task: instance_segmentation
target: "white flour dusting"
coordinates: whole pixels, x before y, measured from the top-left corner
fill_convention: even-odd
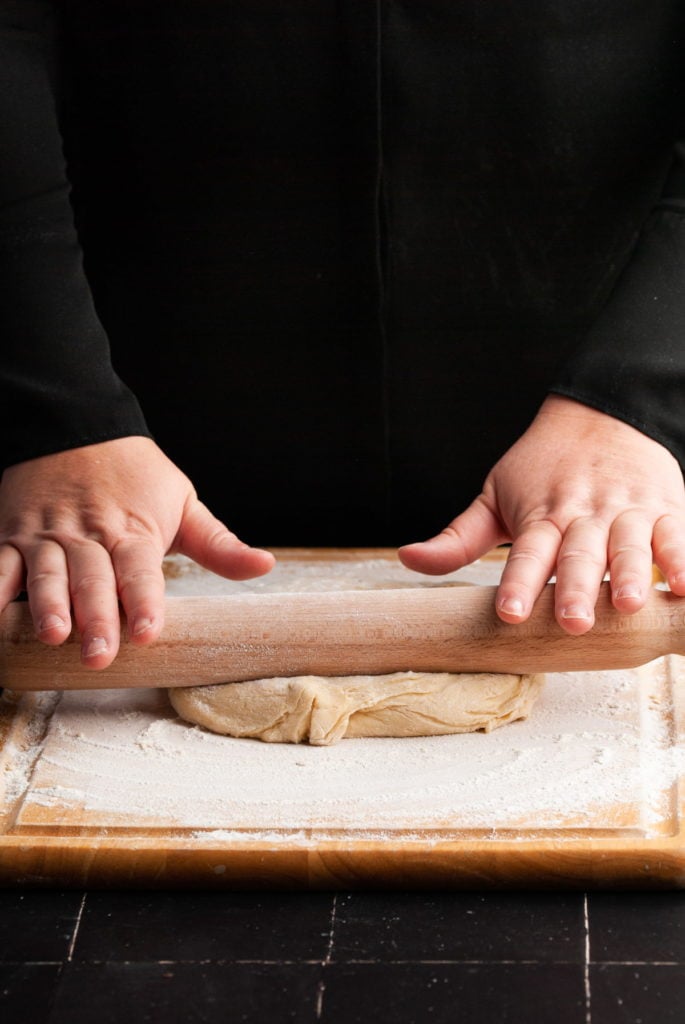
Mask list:
[[[186,835],[219,841],[245,836],[245,828],[257,839],[311,835],[308,830],[353,830],[356,837],[403,830],[485,831],[493,835],[504,830],[622,830],[637,835],[669,834],[673,827],[673,803],[678,774],[685,770],[685,758],[672,741],[671,666],[675,658],[633,670],[551,675],[530,719],[493,732],[427,738],[346,740],[332,747],[291,746],[217,736],[179,721],[161,690],[118,690],[64,693],[56,709],[19,816],[21,826],[67,821],[66,807],[78,810],[80,824],[103,828],[141,825],[184,829]],[[383,585],[416,585],[416,575],[382,559],[374,563],[298,566],[284,562],[273,577],[234,585],[183,566],[169,588],[171,593],[210,593],[268,589],[333,589],[337,579],[341,589]],[[485,562],[470,571],[473,581],[495,583],[502,566]],[[470,578],[462,571],[450,580]]]
[[[44,745],[47,726],[51,716],[61,697],[58,693],[46,692],[26,695],[20,699],[27,705],[26,726],[21,732],[21,740],[10,735],[2,749],[2,774],[0,774],[0,806],[9,809],[24,795],[30,783],[34,765]],[[2,699],[6,702],[17,703],[17,698],[13,695],[5,694]]]
[[[501,575],[502,562],[483,560],[461,570],[438,577],[425,575],[408,570],[397,559],[371,558],[363,560],[332,562],[315,561],[302,563],[288,560],[279,561],[267,575],[252,580],[237,582],[223,579],[208,573],[186,558],[175,556],[166,561],[172,572],[167,580],[167,593],[171,596],[206,596],[235,593],[288,592],[304,592],[377,589],[381,580],[383,589],[431,587],[468,583],[484,585],[496,585]]]
[[[89,825],[144,819],[157,825],[202,829],[265,829],[349,828],[373,830],[440,828],[459,829],[553,828],[573,825],[586,828],[623,827],[648,833],[660,829],[683,758],[662,737],[661,710],[649,704],[652,676],[644,670],[551,676],[532,718],[491,733],[397,740],[349,739],[332,748],[266,744],[217,736],[180,722],[157,690],[65,693],[53,718],[20,823],[31,824],[33,807],[83,807]],[[607,820],[607,811],[618,808],[619,819]],[[644,720],[657,719],[646,731]]]

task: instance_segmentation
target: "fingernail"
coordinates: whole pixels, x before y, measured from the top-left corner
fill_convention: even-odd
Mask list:
[[[586,621],[591,619],[591,614],[587,608],[581,604],[571,604],[561,609],[561,618],[568,619],[584,620]]]
[[[522,601],[518,598],[506,598],[500,601],[498,606],[499,610],[512,615],[522,615],[524,612],[524,606]]]
[[[65,626],[65,620],[56,614],[48,614],[39,622],[39,632],[46,632],[52,629],[63,627]]]
[[[83,656],[86,658],[92,658],[105,653],[109,650],[109,645],[106,639],[102,637],[93,637],[83,649]]]
[[[152,619],[148,617],[142,617],[134,621],[132,632],[132,636],[138,636],[144,633],[150,629],[153,623]]]
[[[642,595],[642,590],[640,586],[636,584],[626,584],[615,591],[614,595],[615,599],[630,598],[640,598]]]

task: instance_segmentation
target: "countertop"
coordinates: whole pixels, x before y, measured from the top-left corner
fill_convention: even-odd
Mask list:
[[[180,1022],[289,1021],[331,1024],[385,1020],[401,1024],[460,1021],[517,1024],[680,1024],[685,1018],[685,892],[578,893],[503,892],[405,893],[104,892],[0,891],[0,1017],[5,1024],[29,1020],[34,1024],[66,1024],[151,1021]]]

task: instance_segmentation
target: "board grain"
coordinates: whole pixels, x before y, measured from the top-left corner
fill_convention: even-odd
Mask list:
[[[191,735],[189,744],[157,690],[77,694],[27,693],[0,702],[0,883],[6,885],[323,888],[685,887],[684,783],[679,775],[645,774],[654,791],[621,786],[621,779],[590,761],[582,769],[608,781],[586,805],[568,798],[546,805],[537,791],[479,819],[476,803],[446,797],[443,817],[437,803],[403,789],[402,760],[426,765],[426,779],[441,768],[436,751],[469,759],[495,736],[498,751],[519,750],[523,761],[542,745],[526,750],[526,728],[516,726],[491,734],[423,740],[423,747],[402,748],[403,741],[345,741],[336,748],[292,748],[287,753],[252,741],[230,741],[235,772],[264,772],[264,798],[258,807],[220,795],[190,811],[193,785],[201,786],[214,769],[196,751],[217,751],[222,738]],[[647,752],[679,755],[685,734],[685,675],[683,658],[673,657],[649,664],[630,680],[629,695],[604,728],[633,729]],[[275,585],[286,590],[416,586],[416,576],[401,569],[390,551],[301,551],[277,551],[281,568]],[[225,583],[177,559],[166,564],[171,593],[222,593]],[[366,793],[345,795],[345,770],[367,752],[373,767],[381,750],[399,797],[395,806],[384,777],[369,775]],[[425,586],[497,582],[503,555],[495,553],[474,567],[444,581],[424,579]],[[145,765],[154,754],[158,736],[170,745],[167,776],[157,792],[146,793]],[[312,772],[311,802],[288,799],[294,771]],[[317,799],[316,776],[329,772],[339,778],[339,803]],[[569,744],[593,752],[586,709],[578,708],[577,742],[565,724]],[[536,733],[559,728],[552,705],[541,713]],[[563,761],[557,758],[547,774],[562,773]],[[270,584],[254,581],[243,585],[253,592]],[[187,799],[176,804],[172,795],[183,787]],[[267,799],[271,777],[275,799]],[[610,692],[611,677],[599,682]]]

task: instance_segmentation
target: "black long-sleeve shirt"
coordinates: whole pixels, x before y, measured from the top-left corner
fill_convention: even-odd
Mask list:
[[[685,464],[685,149],[678,142],[685,110],[685,10],[681,0],[548,0],[490,4],[477,0],[257,0],[0,0],[0,431],[3,465],[83,444],[149,431],[193,478],[203,499],[249,540],[274,543],[396,543],[439,529],[476,494],[489,467],[526,427],[546,393],[553,390],[620,417],[667,446]]]

